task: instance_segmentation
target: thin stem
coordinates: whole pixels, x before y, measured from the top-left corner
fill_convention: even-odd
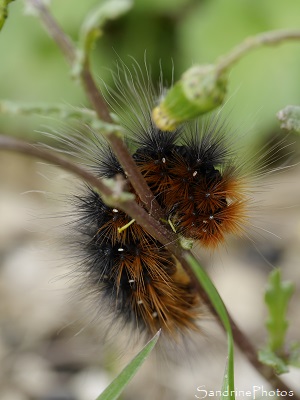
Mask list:
[[[12,101],[0,100],[0,114],[21,115],[27,115],[36,114],[40,115],[51,114],[55,115],[59,118],[75,118],[80,119],[87,122],[91,122],[97,118],[96,112],[91,109],[66,105],[49,104],[40,102],[38,103],[19,103]]]
[[[216,317],[217,322],[224,328],[223,324],[216,312],[208,296],[193,273],[186,259],[186,253],[178,244],[177,235],[164,227],[161,223],[151,216],[133,200],[123,200],[122,193],[118,196],[98,178],[80,166],[46,149],[40,148],[21,140],[9,137],[4,135],[0,135],[0,150],[7,150],[22,153],[29,156],[33,156],[59,166],[68,171],[78,176],[97,189],[108,202],[110,206],[116,206],[125,212],[161,243],[173,254],[174,254],[190,278],[195,291],[200,295],[204,303],[212,314]],[[262,364],[258,361],[255,349],[228,313],[231,323],[234,341],[249,361],[255,368],[275,389],[293,391],[277,376],[276,376],[271,368]],[[300,399],[294,394],[293,399],[298,400]]]
[[[73,66],[76,59],[76,47],[70,39],[59,25],[43,2],[42,0],[27,0],[37,11],[47,31],[61,50],[69,64]],[[93,81],[88,63],[85,63],[84,67],[81,72],[81,78],[90,101],[93,105],[97,103],[98,107],[96,111],[98,116],[101,120],[109,123],[113,123],[107,105]]]
[[[110,144],[112,149],[117,157],[128,177],[137,194],[151,215],[158,220],[163,217],[163,212],[154,196],[137,167],[122,139],[116,131],[106,135],[106,137]],[[47,31],[60,48],[72,67],[76,59],[76,48],[70,39],[65,33],[51,14],[45,5],[42,0],[27,0],[37,11]],[[100,120],[110,123],[113,122],[107,105],[103,97],[99,91],[90,70],[89,62],[86,60],[81,71],[80,76],[81,80],[87,96],[90,102],[94,108]]]
[[[89,184],[93,187],[97,188],[99,192],[106,196],[110,196],[112,192],[107,186],[102,183],[102,181],[80,166],[69,160],[56,154],[55,153],[43,148],[37,147],[30,143],[4,135],[0,135],[0,150],[5,150],[17,152],[24,154],[24,155],[36,157],[43,160],[51,163],[51,164],[59,166],[64,169],[80,177]]]
[[[69,37],[65,33],[61,28],[55,19],[53,18],[48,9],[42,0],[26,0],[38,13],[39,16],[47,30],[49,34],[60,48],[71,66],[75,60],[76,56],[76,49],[73,43]]]
[[[81,72],[81,79],[87,96],[90,102],[94,108],[97,114],[99,119],[109,123],[113,123],[107,104],[102,96],[99,91],[91,74],[88,61],[86,62]]]
[[[121,137],[116,132],[112,132],[105,135],[124,170],[127,176],[139,197],[151,215],[158,220],[164,217],[164,215],[162,210],[149,187],[137,167]],[[86,93],[99,118],[102,119],[104,98],[100,94],[98,89],[92,76],[87,62],[86,62],[81,74]],[[107,115],[111,118],[109,114]]]
[[[172,232],[161,224],[158,220],[151,216],[141,207],[136,203],[135,199],[128,199],[125,192],[113,190],[102,180],[80,166],[73,162],[52,152],[45,148],[37,147],[27,142],[4,135],[0,135],[0,150],[7,150],[22,153],[28,156],[33,156],[59,166],[68,171],[78,176],[97,190],[107,204],[110,206],[119,208],[131,217],[155,238],[164,245],[168,246],[172,246],[173,251],[177,253],[181,246],[175,245],[177,242],[177,236]]]
[[[266,45],[275,45],[279,44],[284,41],[291,40],[300,40],[300,30],[277,30],[258,34],[255,36],[249,37],[241,43],[235,47],[227,54],[219,58],[217,62],[217,74],[220,75],[233,65],[235,63],[241,59],[244,55],[257,48]]]

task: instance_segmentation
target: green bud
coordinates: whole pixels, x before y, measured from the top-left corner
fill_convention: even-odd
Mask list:
[[[215,65],[199,65],[191,68],[183,74],[181,80],[176,83],[169,91],[162,101],[153,111],[152,116],[155,123],[161,130],[172,131],[182,122],[196,117],[209,111],[221,105],[226,94],[227,82],[227,77],[223,74],[219,75]]]

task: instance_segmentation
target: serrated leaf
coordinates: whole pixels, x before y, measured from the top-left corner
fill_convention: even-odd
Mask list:
[[[268,365],[274,369],[277,374],[280,374],[285,373],[289,371],[287,366],[284,360],[277,356],[272,350],[269,349],[259,350],[258,356],[259,360],[264,364]]]
[[[15,0],[0,0],[0,30],[2,29],[7,18],[8,14],[8,7],[9,3],[10,3]]]
[[[288,322],[286,319],[286,314],[288,303],[294,289],[294,285],[290,282],[282,282],[281,277],[281,273],[279,269],[275,269],[269,276],[268,286],[265,295],[265,301],[269,311],[269,316],[267,320],[266,325],[268,332],[268,347],[271,351],[275,352],[281,349],[284,344],[286,331],[288,327]]]
[[[98,396],[96,400],[116,400],[127,385],[136,373],[147,358],[153,349],[158,340],[160,335],[160,330],[154,336],[144,347],[125,368],[121,372],[105,390]]]

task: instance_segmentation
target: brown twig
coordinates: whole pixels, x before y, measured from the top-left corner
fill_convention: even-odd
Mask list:
[[[65,57],[71,66],[75,62],[76,54],[75,47],[71,40],[62,30],[45,5],[43,1],[39,0],[27,0],[27,3],[33,7],[37,11],[39,16],[47,30],[48,33],[59,47],[65,56]]]
[[[163,217],[163,213],[157,201],[139,171],[121,137],[117,132],[110,132],[106,137],[132,185],[145,207],[157,221]],[[69,64],[73,67],[76,60],[76,49],[70,38],[68,37],[53,17],[44,3],[40,0],[27,0],[37,11],[47,31],[59,47],[64,55]],[[91,73],[88,60],[86,60],[80,73],[80,77],[87,96],[90,102],[94,108],[100,120],[110,123],[113,122],[111,118],[109,110],[106,103],[97,87],[97,86]]]
[[[137,204],[134,198],[130,199],[122,192],[117,192],[113,190],[103,181],[79,165],[45,148],[37,147],[34,145],[21,140],[4,135],[0,135],[0,150],[7,150],[22,153],[28,156],[33,156],[51,163],[60,167],[78,176],[97,190],[108,205],[119,208],[136,220],[138,224],[142,225],[146,230],[164,245],[169,245],[172,243],[177,242],[177,236],[160,224],[160,222],[150,215],[141,207]],[[174,246],[177,250],[180,246]]]
[[[45,161],[49,162],[54,165],[56,165],[80,177],[89,184],[93,187],[97,188],[102,194],[109,196],[111,192],[107,186],[106,186],[97,178],[79,165],[76,164],[71,161],[52,152],[45,148],[37,147],[34,145],[25,141],[8,136],[0,134],[0,150],[6,150],[21,153],[25,155],[35,157]]]

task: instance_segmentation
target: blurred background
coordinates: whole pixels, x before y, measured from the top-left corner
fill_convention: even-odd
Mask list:
[[[124,351],[124,340],[117,335],[113,337],[113,345],[107,346],[100,320],[92,322],[81,301],[72,292],[72,283],[68,273],[70,263],[59,246],[60,215],[65,213],[65,196],[73,192],[77,182],[63,171],[20,155],[0,151],[0,400],[93,400],[140,347],[131,346]],[[165,80],[171,82],[173,63],[176,79],[193,64],[213,62],[247,37],[267,30],[300,28],[300,0],[281,2],[266,0],[135,0],[133,9],[120,19],[108,22],[92,56],[93,70],[97,78],[111,85],[111,70],[115,69],[118,56],[130,65],[133,57],[143,65],[145,52],[155,82],[159,78],[161,62]],[[232,315],[257,347],[263,347],[266,336],[264,325],[266,314],[263,298],[267,277],[273,266],[282,268],[284,278],[294,281],[296,288],[289,310],[290,325],[288,340],[299,339],[300,318],[299,311],[299,282],[300,204],[299,165],[263,178],[255,196],[259,210],[248,239],[231,238],[225,247],[210,255],[199,249],[199,257],[210,273]],[[273,48],[258,49],[246,56],[231,70],[228,98],[231,125],[242,135],[243,146],[258,151],[273,138],[286,140],[280,152],[284,160],[292,153],[287,163],[291,166],[299,161],[299,138],[281,131],[275,114],[289,104],[300,104],[300,43],[292,42]],[[67,64],[36,18],[27,14],[23,1],[10,3],[9,17],[0,35],[0,99],[19,102],[52,103],[89,106],[82,90],[72,78]],[[226,355],[226,339],[210,319],[204,323],[204,338],[197,338],[197,354],[192,356],[187,349],[179,364],[176,360],[161,361],[154,356],[143,367],[122,396],[124,400],[146,399],[182,400],[195,398],[196,388],[204,384],[208,390],[220,390]],[[7,115],[0,112],[0,132],[25,139],[44,142],[48,140],[39,131],[54,129],[62,122],[42,116]],[[99,1],[52,0],[51,7],[54,15],[75,42],[78,37],[78,31],[85,16]],[[255,385],[268,386],[249,365],[242,355],[237,354],[236,385],[239,390],[249,390]],[[300,372],[292,368],[283,378],[296,390],[300,391]]]

